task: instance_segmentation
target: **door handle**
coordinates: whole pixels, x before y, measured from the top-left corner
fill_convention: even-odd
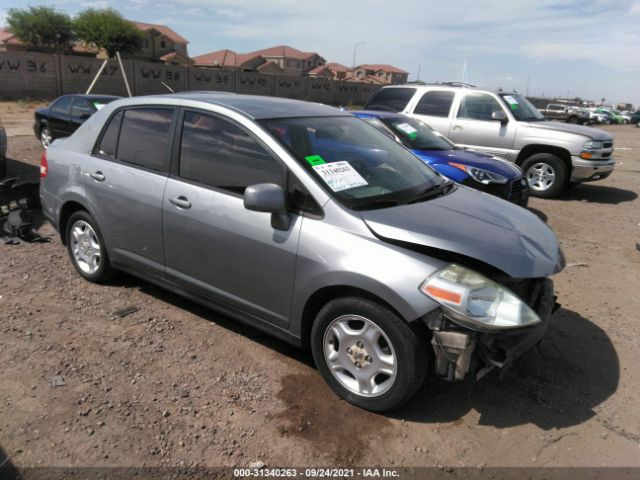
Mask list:
[[[460,125],[455,124],[453,127],[454,130],[463,130],[463,127]]]
[[[100,182],[104,181],[106,177],[105,176],[101,171],[97,171],[91,174],[90,173],[90,177],[95,180]]]
[[[182,209],[188,209],[190,208],[192,204],[191,203],[187,198],[183,196],[178,196],[180,197],[170,197],[169,200],[171,203]]]

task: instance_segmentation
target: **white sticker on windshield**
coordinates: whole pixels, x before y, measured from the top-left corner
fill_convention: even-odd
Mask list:
[[[518,105],[519,102],[513,97],[508,95],[503,97],[510,105]]]
[[[341,191],[369,184],[347,161],[339,161],[337,162],[327,163],[313,166],[312,168],[318,173],[326,184],[335,192]]]
[[[411,135],[417,133],[417,129],[414,128],[414,127],[407,123],[401,123],[396,125],[397,128],[402,131],[408,135]]]

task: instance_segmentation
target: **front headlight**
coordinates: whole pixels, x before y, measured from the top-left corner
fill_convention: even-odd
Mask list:
[[[502,175],[496,173],[491,171],[467,165],[453,162],[449,162],[449,165],[453,166],[459,169],[464,171],[472,178],[478,182],[484,184],[492,184],[490,183],[502,184],[507,183],[508,179]]]
[[[508,289],[476,272],[455,264],[451,264],[434,273],[425,280],[420,287],[420,291],[441,305],[446,314],[454,321],[466,327],[477,330],[498,330],[528,326],[536,324],[541,321],[538,315],[525,303]]]
[[[589,141],[584,144],[582,151],[591,152],[597,151],[603,149],[603,142],[599,141]]]

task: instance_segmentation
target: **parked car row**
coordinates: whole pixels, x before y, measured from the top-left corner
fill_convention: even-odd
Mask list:
[[[412,85],[386,86],[375,93],[365,106],[367,110],[398,112],[420,119],[459,146],[509,160],[522,168],[532,195],[547,198],[556,196],[569,184],[603,179],[610,175],[614,168],[615,162],[612,157],[614,149],[613,136],[607,132],[584,126],[548,121],[524,96],[517,93],[495,92],[463,86],[437,84],[424,86]]]
[[[451,381],[509,367],[517,357],[543,338],[555,303],[550,276],[563,270],[565,259],[554,233],[536,215],[519,206],[466,186],[513,191],[522,180],[522,170],[505,161],[492,159],[491,154],[515,151],[513,145],[490,146],[488,156],[458,148],[439,131],[447,118],[456,120],[448,132],[456,143],[479,144],[497,134],[516,137],[516,130],[578,143],[581,151],[602,154],[601,134],[580,130],[570,134],[552,125],[533,128],[535,112],[518,96],[501,97],[477,92],[459,97],[456,89],[436,93],[390,87],[364,111],[354,114],[327,106],[288,99],[217,93],[189,93],[124,99],[110,102],[84,122],[70,138],[54,140],[42,154],[40,196],[44,214],[58,231],[77,272],[88,281],[104,282],[118,270],[128,272],[266,331],[297,346],[310,349],[320,374],[338,395],[354,404],[377,412],[396,408],[410,398],[425,380],[428,369]],[[546,162],[563,172],[545,150],[529,149],[524,172]],[[404,115],[370,110],[381,106],[397,112],[405,99],[409,104]],[[580,165],[567,164],[565,173],[575,175]],[[564,162],[563,154],[554,149],[558,162]]]

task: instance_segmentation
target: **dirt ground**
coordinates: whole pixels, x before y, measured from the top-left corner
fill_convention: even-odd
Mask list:
[[[123,276],[106,287],[86,283],[75,273],[64,248],[48,223],[40,223],[39,232],[52,237],[49,244],[0,245],[0,446],[16,466],[246,466],[258,460],[269,466],[369,466],[640,466],[640,321],[640,252],[635,248],[640,236],[640,129],[627,126],[604,127],[616,136],[616,172],[606,180],[571,188],[556,200],[532,199],[531,208],[548,221],[561,241],[569,265],[553,279],[561,305],[538,352],[532,352],[501,379],[495,371],[481,381],[450,384],[431,377],[408,405],[391,415],[373,415],[341,401],[329,390],[313,367],[310,355],[190,302],[131,277]],[[30,131],[33,105],[0,104],[0,116],[9,132],[9,172],[37,175],[40,147]],[[139,310],[121,317],[118,311],[131,306]]]

